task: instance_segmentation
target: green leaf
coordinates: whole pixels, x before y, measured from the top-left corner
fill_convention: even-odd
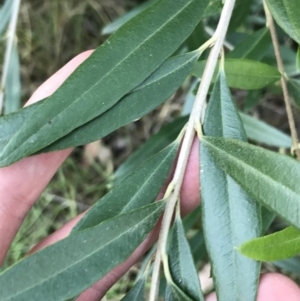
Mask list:
[[[162,212],[165,206],[165,202],[157,202],[145,207],[127,213],[108,220],[98,226],[79,232],[24,259],[0,275],[0,297],[1,301],[15,301],[32,300],[55,301],[64,300],[73,297],[89,287],[104,276],[115,267],[125,261],[147,236],[154,226]]]
[[[201,218],[201,208],[199,205],[194,211],[185,217],[184,217],[183,221],[183,225],[185,230],[185,232],[187,232],[192,229],[195,225]]]
[[[209,0],[208,4],[204,12],[203,17],[203,18],[207,18],[211,16],[215,15],[221,12],[223,5],[222,0]]]
[[[207,250],[206,249],[204,235],[202,231],[200,229],[189,241],[190,246],[193,257],[195,262],[197,263],[204,259],[204,258],[207,254]]]
[[[298,45],[296,57],[296,67],[297,71],[300,71],[300,45]]]
[[[234,248],[247,240],[257,237],[261,235],[260,206],[249,197],[245,191],[230,177],[220,169],[204,143],[202,143],[200,149],[200,174],[203,228],[207,249],[212,265],[212,271],[219,301],[236,300],[253,301],[256,299],[257,285],[260,269],[259,263],[248,259],[240,255]],[[236,107],[231,97],[224,73],[220,72],[219,76],[213,90],[206,113],[204,125],[204,134],[219,137],[229,137],[242,140],[246,140],[246,136]]]
[[[189,297],[174,284],[172,283],[167,283],[165,294],[165,301],[195,301]]]
[[[265,234],[269,229],[271,225],[276,217],[276,214],[273,212],[267,209],[266,207],[262,206],[262,234]]]
[[[56,142],[42,150],[41,152],[47,152],[82,145],[99,139],[109,134],[115,130],[145,115],[173,95],[191,71],[196,62],[199,57],[200,53],[196,51],[170,58],[163,63],[149,78],[125,97],[109,110],[95,119],[82,126]],[[169,144],[168,142],[165,146]]]
[[[153,109],[167,99],[174,93],[181,83],[188,75],[193,67],[199,55],[196,51],[167,59],[158,69],[139,86],[130,93],[124,97],[114,106],[105,113],[76,129],[66,136],[53,143],[40,151],[45,152],[83,145],[99,139],[109,134],[118,128],[136,120]],[[6,145],[11,137],[24,124],[26,120],[29,120],[33,113],[46,100],[42,100],[15,113],[0,118],[0,149]],[[176,138],[173,133],[174,139],[168,141],[162,146],[160,150],[166,146]],[[182,122],[182,127],[178,129],[175,134],[177,136],[184,124]]]
[[[298,12],[299,6],[299,0],[266,0],[267,3],[272,15],[280,27],[293,39],[300,45],[300,27],[299,10]]]
[[[253,1],[251,0],[244,0],[240,1],[236,1],[235,7],[229,24],[228,32],[231,32],[236,31],[236,30],[240,25],[244,23],[250,13],[251,6]]]
[[[295,103],[300,110],[300,80],[294,79],[288,79],[288,88],[291,95],[292,96]]]
[[[8,114],[17,110],[20,108],[21,94],[20,70],[20,65],[19,56],[16,43],[15,42],[12,48],[9,64],[7,77],[5,85],[5,114]]]
[[[122,301],[142,301],[144,300],[145,288],[146,281],[145,278],[141,278],[143,279],[139,279],[133,287],[121,300]]]
[[[167,178],[174,160],[176,156],[179,145],[177,141],[172,144],[151,158],[145,163],[135,172],[130,175],[106,195],[91,208],[76,225],[71,232],[75,233],[94,226],[102,222],[119,214],[133,210],[146,205],[154,201]]]
[[[300,259],[297,255],[297,257],[295,257],[283,260],[278,261],[274,261],[271,263],[278,267],[286,271],[293,273],[297,275],[300,275]]]
[[[196,50],[197,49],[209,39],[209,37],[205,30],[205,28],[203,22],[199,22],[192,34],[191,34],[185,42],[185,43],[190,51]]]
[[[229,52],[227,56],[229,58],[245,59],[256,60],[261,60],[267,51],[270,47],[271,43],[271,38],[269,30],[267,28],[263,28],[261,29],[256,31],[248,37],[235,47],[233,51]]]
[[[102,45],[81,65],[76,70],[52,96],[47,99],[40,108],[33,113],[31,119],[22,126],[5,147],[0,155],[0,166],[8,165],[22,158],[40,150],[84,124],[100,115],[117,103],[120,99],[143,81],[167,59],[181,44],[197,25],[199,16],[201,12],[200,0],[160,0],[128,22],[121,28]]]
[[[245,96],[244,111],[246,112],[250,111],[254,108],[256,107],[256,106],[262,98],[263,91],[261,90],[251,90],[249,91],[248,92],[246,98]]]
[[[109,24],[105,26],[102,30],[102,34],[105,35],[109,35],[115,32],[122,26],[127,22],[140,13],[153,4],[153,3],[159,1],[157,0],[149,0],[151,1],[146,1],[146,2],[139,5],[127,13],[126,13]]]
[[[30,118],[35,111],[44,100],[43,100],[39,102],[12,113],[4,116],[0,118],[0,150],[3,149],[8,142],[11,137],[15,134],[26,120]]]
[[[11,16],[12,6],[14,2],[13,0],[6,0],[2,6],[1,5],[0,16],[0,34],[1,36],[6,27],[8,23]]]
[[[300,172],[300,164],[292,158],[272,152],[268,150],[242,142],[231,139],[218,138],[212,137],[203,137],[202,143],[219,167],[220,167],[228,174],[250,195],[257,201],[261,203],[281,217],[289,223],[300,229],[300,188],[299,184]]]
[[[270,146],[291,148],[292,143],[291,137],[275,128],[267,124],[266,123],[246,114],[240,113],[240,116],[243,122],[247,136],[250,139]]]
[[[263,88],[270,84],[280,80],[280,74],[277,69],[271,66],[261,62],[244,59],[229,59],[231,58],[225,60],[225,71],[228,85],[233,88],[243,89],[248,90],[254,90]],[[199,61],[196,65],[193,71],[193,75],[201,78],[205,67],[206,61]],[[215,77],[216,79],[216,72]]]
[[[189,89],[189,90],[185,98],[184,104],[181,113],[181,115],[184,116],[190,115],[190,114],[192,111],[196,97],[195,92],[199,84],[199,80],[197,79],[193,81],[193,82]]]
[[[186,295],[190,297],[190,299],[196,301],[200,301],[204,300],[200,286],[200,282],[195,266],[189,245],[186,238],[184,228],[181,219],[177,214],[174,224],[173,229],[168,248],[169,267],[172,280],[177,287]]]
[[[186,123],[187,123],[188,119],[187,117],[183,117],[177,119],[173,122],[165,126],[156,134],[152,136],[135,152],[118,168],[115,174],[115,183],[119,183],[126,177],[141,165],[145,158],[148,158],[160,151],[175,140]]]
[[[284,259],[292,257],[300,253],[300,230],[293,227],[289,227],[283,230],[266,236],[249,241],[241,245],[238,249],[242,254],[248,257],[256,260],[265,261],[271,261]]]
[[[116,19],[116,20],[104,27],[102,31],[102,34],[106,35],[114,33],[116,31],[127,22],[134,17],[139,14],[147,8],[157,1],[158,0],[149,0],[133,9],[129,12]],[[201,4],[198,5],[202,5],[202,13],[199,17],[199,21],[204,18],[207,18],[220,12],[222,8],[222,0],[201,0]]]

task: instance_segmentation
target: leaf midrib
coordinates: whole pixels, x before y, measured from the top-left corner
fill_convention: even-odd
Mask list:
[[[273,243],[272,246],[268,246],[261,248],[257,248],[257,245],[256,248],[261,250],[272,249],[275,247],[285,247],[285,246],[290,244],[295,241],[300,241],[300,233],[299,236],[296,238],[291,239],[288,241],[283,242],[285,243]],[[298,245],[298,249],[300,249],[300,245]]]

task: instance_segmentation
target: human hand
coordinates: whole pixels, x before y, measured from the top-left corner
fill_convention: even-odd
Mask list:
[[[13,239],[21,225],[27,213],[35,202],[62,163],[72,151],[71,149],[29,157],[11,166],[0,169],[0,266],[3,262],[8,249]],[[103,297],[108,289],[150,248],[157,238],[159,227],[158,225],[154,230],[126,262],[116,268],[79,297],[78,301],[96,301]],[[266,274],[261,277],[258,297],[257,301],[300,301],[300,290],[295,283],[282,274]],[[195,140],[189,160],[181,192],[182,208],[182,212],[185,214],[189,213],[199,205],[199,186],[198,149],[199,143]],[[91,53],[90,50],[79,55],[61,69],[41,86],[38,89],[29,100],[28,104],[35,102],[52,94],[64,81]],[[82,216],[80,215],[56,232],[45,239],[34,248],[33,252],[45,247],[67,236]],[[207,301],[216,301],[215,294],[208,296]]]

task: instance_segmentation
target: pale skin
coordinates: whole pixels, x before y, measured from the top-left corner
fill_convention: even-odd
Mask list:
[[[62,163],[71,154],[72,149],[65,150],[31,157],[16,163],[11,166],[0,169],[0,265],[3,263],[8,249],[11,243],[22,223],[26,215]],[[126,262],[116,268],[110,273],[80,296],[77,300],[82,301],[98,301],[115,282],[147,251],[157,238],[159,226],[158,224],[155,229]],[[257,301],[300,301],[300,290],[296,284],[285,276],[278,274],[271,273],[262,275],[259,286],[259,290]],[[195,140],[189,160],[181,192],[182,212],[185,214],[189,213],[199,205],[199,198],[198,152],[199,142]],[[52,94],[65,80],[93,51],[88,51],[79,55],[72,60],[39,87],[27,103],[27,105],[38,101]],[[55,233],[46,238],[35,247],[32,251],[33,252],[45,247],[67,236],[82,216],[82,214],[68,223]],[[212,294],[205,300],[210,301],[217,301],[215,294]]]

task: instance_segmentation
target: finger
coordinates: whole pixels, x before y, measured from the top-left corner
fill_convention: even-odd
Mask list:
[[[134,265],[141,257],[154,243],[157,239],[160,226],[159,222],[152,232],[130,257],[126,262],[117,267],[107,275],[80,296],[78,300],[81,301],[98,301],[105,295],[106,291],[126,273],[132,265]],[[182,209],[183,214],[187,214],[196,208],[199,204],[199,165],[198,154],[199,144],[198,139],[195,139],[189,159],[181,191]],[[36,251],[66,237],[80,218],[77,217],[76,220],[73,220],[38,244],[32,251]]]
[[[27,213],[48,183],[51,179],[58,168],[70,153],[73,150],[69,149],[61,151],[29,157],[8,167],[0,168],[0,235],[1,239],[0,258],[0,265],[2,264],[8,249],[15,235],[22,223]],[[49,79],[36,91],[28,102],[28,104],[35,102],[51,95],[76,68],[91,54],[90,50],[79,55],[72,60]]]
[[[287,277],[283,275],[276,273],[263,274],[260,280],[259,288],[258,292],[257,301],[300,301],[300,290],[298,286],[291,280]],[[216,294],[214,293],[209,295],[206,299],[206,301],[217,301]]]

